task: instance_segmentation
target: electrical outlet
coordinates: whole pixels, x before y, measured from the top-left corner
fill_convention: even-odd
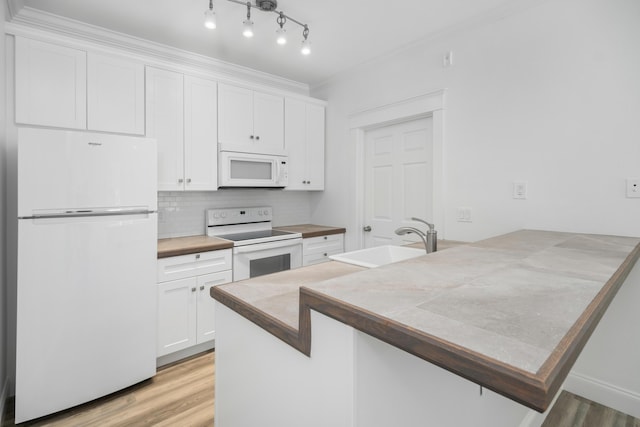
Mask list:
[[[451,51],[447,51],[443,56],[443,67],[448,68],[446,67],[451,67],[453,64],[453,52]]]
[[[527,199],[527,182],[521,181],[514,181],[513,184],[513,199]]]
[[[629,198],[640,198],[640,178],[627,178],[626,183],[626,197]]]
[[[469,207],[460,207],[458,208],[457,209],[457,221],[460,222],[472,222],[472,209]]]

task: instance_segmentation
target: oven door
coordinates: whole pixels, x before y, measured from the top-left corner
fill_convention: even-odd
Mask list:
[[[233,280],[237,281],[258,276],[301,267],[302,265],[302,239],[290,239],[271,242],[234,247],[233,254]]]

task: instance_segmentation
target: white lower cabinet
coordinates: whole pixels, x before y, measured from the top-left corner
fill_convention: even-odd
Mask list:
[[[344,234],[334,234],[303,239],[303,266],[311,265],[329,261],[328,256],[343,253],[344,251]]]
[[[210,289],[214,286],[232,282],[231,257],[231,249],[222,250],[158,259],[158,285],[157,289],[158,323],[157,358],[165,355],[213,340],[215,338],[214,301],[210,295]]]

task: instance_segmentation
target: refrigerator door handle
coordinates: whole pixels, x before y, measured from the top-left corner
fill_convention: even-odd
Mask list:
[[[60,218],[69,218],[93,216],[112,216],[131,215],[148,214],[156,212],[145,208],[115,208],[113,209],[86,209],[66,210],[62,210],[54,212],[43,212],[35,213],[29,217],[20,217],[20,219],[37,219]]]

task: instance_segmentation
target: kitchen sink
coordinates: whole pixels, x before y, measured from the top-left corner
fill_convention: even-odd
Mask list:
[[[421,256],[426,254],[424,249],[411,248],[403,246],[385,245],[329,256],[330,259],[363,267],[372,268]]]

